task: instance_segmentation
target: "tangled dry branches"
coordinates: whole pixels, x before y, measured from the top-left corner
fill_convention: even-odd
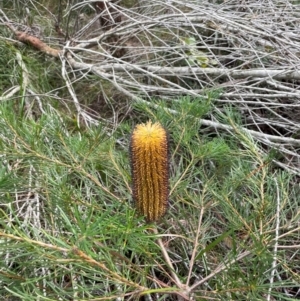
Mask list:
[[[86,8],[95,8],[95,1],[78,2],[66,9],[65,16],[71,16],[75,11],[80,24],[74,32],[64,37],[59,46],[54,38],[52,47],[55,53],[60,53],[60,57],[67,62],[63,67],[81,71],[76,73],[81,77],[93,72],[102,80],[107,81],[123,94],[137,101],[148,101],[154,97],[169,99],[178,98],[183,95],[199,96],[210,90],[218,90],[222,92],[216,102],[217,109],[222,111],[224,106],[229,104],[237,108],[243,116],[244,130],[265,147],[279,149],[285,156],[284,162],[276,162],[283,167],[295,173],[299,173],[300,117],[299,69],[300,59],[300,7],[287,0],[265,1],[246,0],[241,2],[237,0],[222,1],[192,0],[187,2],[182,0],[166,1],[153,0],[149,1],[140,0],[134,7],[127,8],[121,3],[107,2],[107,11],[94,10],[94,14],[79,13]],[[230,126],[222,124],[211,115],[211,119],[202,121],[203,125],[212,126],[217,130],[236,130]],[[112,20],[107,28],[102,21],[99,25],[99,18],[103,18],[103,13]],[[76,24],[70,19],[68,31]],[[2,16],[3,23],[8,23],[7,17]],[[15,30],[16,37],[21,36],[19,31]],[[117,14],[118,22],[112,16]]]

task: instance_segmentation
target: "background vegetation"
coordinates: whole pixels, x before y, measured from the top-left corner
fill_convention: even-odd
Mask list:
[[[300,295],[300,245],[299,148],[300,144],[299,59],[300,48],[299,35],[300,8],[295,1],[182,1],[123,1],[109,4],[111,13],[120,12],[121,22],[110,22],[106,27],[98,21],[106,12],[96,12],[95,1],[4,1],[0,5],[0,198],[0,300],[277,300],[297,300]],[[170,200],[168,213],[156,224],[148,224],[136,214],[131,199],[131,180],[128,147],[133,125],[150,120],[161,122],[169,132],[171,153]],[[50,48],[38,48],[28,40],[23,44],[20,32],[41,41]]]

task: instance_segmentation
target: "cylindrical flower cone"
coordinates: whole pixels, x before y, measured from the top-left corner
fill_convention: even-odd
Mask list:
[[[138,212],[146,217],[147,221],[155,221],[164,215],[167,209],[169,193],[169,173],[168,136],[166,130],[158,123],[153,123],[150,121],[145,124],[138,124],[133,131],[131,138],[130,149],[131,158],[133,199]]]

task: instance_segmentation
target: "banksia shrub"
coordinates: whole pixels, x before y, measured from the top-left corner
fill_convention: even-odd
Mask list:
[[[133,190],[133,199],[138,212],[146,217],[147,221],[155,221],[165,214],[168,205],[169,187],[169,177],[168,136],[166,130],[158,123],[153,123],[150,121],[145,124],[140,124],[135,127],[132,133],[130,147]]]

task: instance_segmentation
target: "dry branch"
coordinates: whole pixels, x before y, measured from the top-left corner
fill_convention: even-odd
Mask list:
[[[131,72],[129,73],[145,74],[149,76],[153,76],[157,75],[164,76],[189,76],[193,75],[200,76],[214,76],[219,78],[226,77],[235,79],[250,78],[266,78],[282,80],[282,79],[289,80],[300,80],[300,71],[296,71],[281,69],[283,70],[262,69],[240,70],[236,70],[221,68],[202,68],[198,66],[196,67],[166,67],[145,65],[129,64],[117,64],[108,64],[104,65],[100,64],[96,65],[90,64],[86,64],[86,69],[90,69],[93,68],[101,72],[114,73],[112,72],[126,73]]]
[[[6,23],[6,25],[15,35],[18,41],[25,43],[30,45],[36,49],[48,55],[55,57],[59,57],[60,53],[61,55],[61,50],[56,49],[52,48],[38,38],[25,32],[19,31],[12,25],[10,23]]]

